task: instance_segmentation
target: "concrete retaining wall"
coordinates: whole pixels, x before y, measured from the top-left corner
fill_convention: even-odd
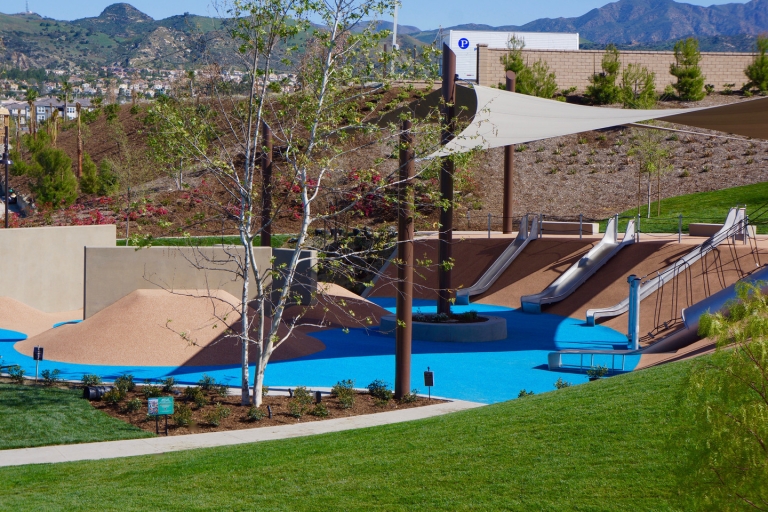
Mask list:
[[[77,310],[83,307],[84,274],[83,269],[84,247],[115,247],[116,229],[114,225],[95,226],[39,227],[32,228],[0,229],[0,296],[7,296],[45,312],[56,312]]]
[[[555,50],[523,50],[523,58],[529,65],[541,59],[547,63],[556,76],[557,85],[561,89],[576,87],[578,91],[584,91],[589,84],[589,77],[601,70],[601,61],[605,52],[601,50],[581,50],[577,51]],[[717,91],[723,90],[725,84],[732,83],[738,88],[748,81],[743,71],[754,59],[754,53],[719,52],[702,53],[701,68],[706,78],[705,83],[714,85]],[[623,67],[631,63],[643,65],[656,74],[656,87],[660,93],[666,86],[676,82],[676,78],[669,73],[670,66],[674,61],[674,53],[658,51],[620,51],[620,59]],[[500,59],[509,52],[505,49],[490,49],[486,46],[478,46],[478,84],[488,86],[494,86],[505,81],[505,71]]]

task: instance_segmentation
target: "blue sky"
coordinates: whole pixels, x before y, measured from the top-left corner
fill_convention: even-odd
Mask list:
[[[515,24],[520,25],[542,17],[572,17],[581,15],[592,9],[607,4],[608,0],[550,0],[535,2],[515,0],[401,0],[400,24],[414,25],[422,29],[433,29],[441,25],[445,27],[465,23],[480,23],[495,26]],[[29,0],[30,10],[39,14],[53,18],[70,20],[85,17],[96,16],[106,7],[116,0],[94,0],[67,2],[59,0]],[[156,19],[160,19],[186,12],[204,15],[214,15],[215,11],[211,6],[211,0],[129,0],[128,3]],[[25,7],[25,0],[3,0],[0,12],[10,13],[23,11]],[[731,3],[746,3],[746,0],[689,0],[686,4],[705,5]]]

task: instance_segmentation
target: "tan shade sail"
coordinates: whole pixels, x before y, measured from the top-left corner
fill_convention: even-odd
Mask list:
[[[476,148],[487,149],[528,142],[654,119],[753,137],[768,137],[768,97],[729,105],[688,109],[638,110],[583,106],[529,96],[481,86],[473,86],[477,99],[476,113],[470,124],[451,142],[430,157],[444,156],[453,153],[466,152]]]

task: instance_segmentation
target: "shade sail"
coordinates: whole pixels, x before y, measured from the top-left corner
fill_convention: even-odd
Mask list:
[[[454,139],[431,157],[444,156],[454,153],[466,152],[479,147],[485,149],[523,143],[654,119],[663,119],[670,122],[753,137],[768,137],[768,97],[735,104],[687,109],[639,110],[607,108],[577,105],[519,94],[482,86],[473,86],[477,99],[476,113],[470,124]]]

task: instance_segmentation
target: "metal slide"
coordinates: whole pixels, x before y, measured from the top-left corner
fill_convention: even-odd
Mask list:
[[[641,301],[653,293],[666,283],[673,279],[715,248],[722,242],[738,234],[736,229],[744,224],[745,212],[743,208],[731,208],[721,229],[699,246],[662,271],[654,278],[643,283],[640,288],[640,297]],[[608,318],[620,315],[628,311],[629,299],[627,298],[617,304],[606,308],[591,309],[586,312],[586,320],[588,325],[593,326],[598,318]]]
[[[550,304],[563,300],[572,293],[625,246],[634,243],[634,221],[629,221],[622,242],[618,241],[618,219],[614,217],[609,220],[605,234],[601,241],[576,263],[567,270],[543,291],[539,293],[521,297],[523,311],[529,313],[540,313],[542,304]]]
[[[551,371],[564,368],[571,369],[587,369],[593,365],[594,356],[612,356],[612,360],[610,370],[624,370],[623,366],[625,357],[632,355],[663,353],[673,353],[699,340],[698,332],[699,320],[705,312],[714,313],[721,312],[729,302],[737,297],[736,288],[739,282],[746,282],[755,283],[768,281],[768,266],[764,266],[750,275],[689,307],[682,310],[683,326],[677,330],[652,344],[639,350],[589,350],[569,349],[548,353],[548,366]],[[574,355],[579,355],[579,364],[563,362],[563,356],[571,356],[572,360]],[[615,367],[615,359],[619,358],[622,367]],[[589,356],[585,362],[584,356]]]
[[[468,305],[470,302],[470,297],[479,295],[487,291],[524,249],[530,241],[537,238],[539,230],[539,224],[535,218],[529,233],[528,229],[529,223],[527,214],[522,217],[518,234],[514,240],[502,253],[473,285],[469,287],[457,290],[455,304],[460,305]]]

